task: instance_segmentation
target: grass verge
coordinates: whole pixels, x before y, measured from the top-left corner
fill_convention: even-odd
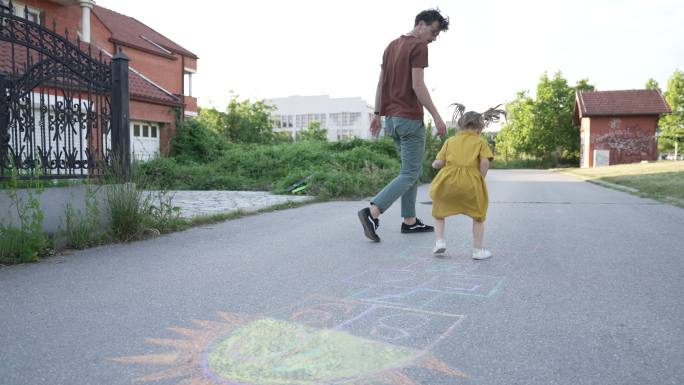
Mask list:
[[[611,187],[615,186],[626,187],[625,191],[641,196],[654,199],[684,208],[684,162],[668,161],[657,161],[659,162],[629,164],[591,168],[571,168],[553,169],[556,171],[576,176],[591,182],[596,182]]]

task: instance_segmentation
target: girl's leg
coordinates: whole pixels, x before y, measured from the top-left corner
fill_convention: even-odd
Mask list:
[[[484,226],[484,221],[476,219],[473,219],[473,247],[476,249],[483,249]]]
[[[437,240],[442,240],[444,239],[445,219],[443,218],[436,218],[435,216],[435,226],[436,236]]]

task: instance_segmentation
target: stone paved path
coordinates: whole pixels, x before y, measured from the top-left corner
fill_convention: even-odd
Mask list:
[[[234,212],[238,210],[245,212],[253,212],[273,206],[290,202],[304,202],[314,199],[314,197],[308,196],[284,195],[277,195],[266,192],[256,191],[220,191],[213,190],[209,191],[169,191],[168,193],[172,198],[173,205],[180,207],[182,217],[189,218],[195,216]],[[154,196],[158,196],[159,192],[149,191]]]

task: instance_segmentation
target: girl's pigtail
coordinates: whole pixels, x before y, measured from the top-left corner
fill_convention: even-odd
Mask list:
[[[482,114],[485,124],[485,126],[489,126],[489,124],[499,122],[502,117],[506,118],[506,111],[503,109],[499,109],[502,104],[497,105],[497,106],[490,108]]]
[[[459,103],[454,103],[449,106],[450,107],[454,106],[455,108],[452,117],[452,124],[453,124],[460,128],[462,123],[461,120],[465,113],[465,111],[466,107],[463,105]]]

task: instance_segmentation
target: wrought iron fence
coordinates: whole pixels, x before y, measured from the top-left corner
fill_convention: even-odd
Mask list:
[[[21,178],[35,177],[46,178],[81,178],[101,175],[104,168],[115,160],[123,162],[127,170],[129,162],[130,142],[128,123],[128,60],[122,52],[110,57],[91,45],[69,37],[68,30],[62,36],[56,32],[54,20],[52,30],[29,19],[28,9],[16,12],[10,1],[9,6],[0,6],[0,179],[8,179],[13,171]]]

